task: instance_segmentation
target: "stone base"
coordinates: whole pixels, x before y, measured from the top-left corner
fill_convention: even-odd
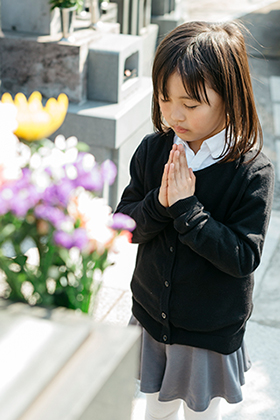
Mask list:
[[[89,43],[101,36],[98,33],[90,29],[82,31],[75,32],[73,43],[60,40],[61,36],[51,37],[32,37],[25,34],[15,34],[11,32],[4,32],[4,36],[0,38],[0,54],[2,66],[2,92],[9,92],[13,95],[18,92],[22,92],[28,96],[35,90],[40,91],[44,97],[48,98],[53,96],[56,97],[62,92],[66,93],[70,101],[75,102],[80,102],[86,99],[86,90],[87,62]]]

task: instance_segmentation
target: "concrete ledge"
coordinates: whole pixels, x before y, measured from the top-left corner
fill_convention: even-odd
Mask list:
[[[150,119],[152,90],[151,78],[141,78],[140,88],[132,95],[121,102],[114,104],[106,102],[92,101],[87,101],[81,104],[70,104],[65,121],[56,134],[61,133],[67,137],[74,135],[81,141],[85,142],[91,146],[96,146],[116,149],[120,147],[127,139],[134,132],[146,121]]]

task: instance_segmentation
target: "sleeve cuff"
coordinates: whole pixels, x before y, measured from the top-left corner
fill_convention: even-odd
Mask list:
[[[159,192],[159,188],[157,188],[154,192],[154,203],[156,211],[160,214],[160,216],[164,217],[165,218],[170,218],[171,216],[168,212],[168,208],[163,207],[159,201],[158,196]]]
[[[200,211],[202,206],[200,202],[198,200],[196,196],[192,196],[178,201],[171,206],[166,209],[168,214],[174,219],[176,219],[184,214],[189,213],[190,218],[191,216],[192,215]]]

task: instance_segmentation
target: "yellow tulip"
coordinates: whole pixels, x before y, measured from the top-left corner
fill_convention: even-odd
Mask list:
[[[13,100],[11,95],[8,93],[3,93],[1,100],[4,103],[13,103],[17,108],[17,117],[18,127],[15,132],[15,135],[22,139],[29,141],[34,141],[46,138],[56,131],[62,124],[66,115],[68,107],[68,97],[63,93],[58,96],[57,100],[54,98],[50,98],[44,108],[42,104],[42,96],[39,92],[35,91],[30,96],[28,100],[23,93],[18,93]]]

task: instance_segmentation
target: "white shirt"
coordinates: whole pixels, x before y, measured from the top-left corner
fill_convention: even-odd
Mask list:
[[[225,141],[225,129],[220,132],[212,137],[206,140],[202,143],[201,147],[196,154],[193,151],[189,146],[187,142],[182,140],[175,133],[174,142],[176,144],[183,144],[186,154],[187,162],[189,167],[194,171],[198,170],[203,169],[217,162],[223,158],[217,159],[221,154],[224,149]]]

